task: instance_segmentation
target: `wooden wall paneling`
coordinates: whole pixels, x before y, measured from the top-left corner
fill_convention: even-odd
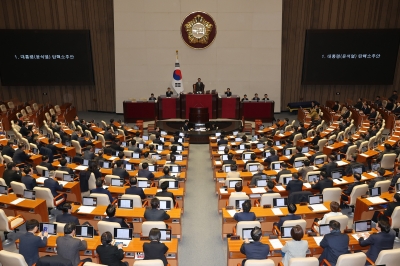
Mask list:
[[[400,52],[399,52],[393,85],[301,85],[302,70],[305,36],[306,29],[373,29],[400,28],[400,1],[394,0],[283,0],[282,39],[282,106],[282,110],[286,110],[287,103],[303,100],[316,100],[323,104],[328,100],[338,100],[343,103],[348,99],[356,100],[359,97],[374,99],[377,94],[383,97],[387,97],[391,95],[392,90],[399,89],[400,81],[400,71],[399,66]],[[341,95],[335,95],[337,91]]]
[[[0,3],[0,29],[89,29],[91,34],[93,65],[95,80],[95,86],[0,86],[0,99],[5,99],[18,98],[22,101],[28,101],[33,99],[39,103],[46,103],[48,102],[60,104],[69,101],[80,110],[90,110],[115,112],[115,72],[114,41],[113,0],[2,0]],[[42,95],[45,91],[49,95]]]

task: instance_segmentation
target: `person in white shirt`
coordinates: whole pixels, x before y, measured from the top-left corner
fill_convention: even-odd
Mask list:
[[[319,225],[324,224],[326,224],[327,218],[330,217],[335,216],[342,215],[341,211],[340,210],[340,206],[338,202],[332,201],[330,204],[330,208],[331,212],[325,214],[322,219],[318,221],[318,223]]]

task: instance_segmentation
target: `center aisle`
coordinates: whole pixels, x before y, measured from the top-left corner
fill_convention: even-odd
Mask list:
[[[191,144],[190,149],[188,173],[187,172],[188,179],[186,184],[185,207],[185,211],[182,220],[182,239],[179,244],[179,266],[196,265],[226,265],[226,241],[221,240],[221,215],[218,214],[217,205],[217,197],[214,191],[214,182],[212,178],[213,175],[211,167],[209,148],[209,144]]]

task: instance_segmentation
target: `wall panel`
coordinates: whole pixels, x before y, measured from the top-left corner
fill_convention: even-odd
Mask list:
[[[115,112],[115,74],[113,8],[113,0],[0,0],[0,29],[89,29],[91,34],[93,65],[95,78],[95,85],[91,86],[0,86],[0,99],[5,100],[16,98],[22,101],[28,101],[33,100],[39,103],[53,103],[60,104],[64,102],[71,102],[80,110],[90,110]],[[44,91],[49,94],[43,95]]]
[[[400,1],[396,0],[283,0],[282,43],[282,110],[285,110],[287,103],[305,100],[315,100],[324,103],[328,100],[338,100],[343,102],[349,99],[355,100],[359,97],[370,99],[374,99],[376,95],[389,97],[392,90],[399,89],[400,81],[400,71],[399,62],[397,66],[393,85],[301,85],[302,70],[305,36],[306,29],[375,29],[400,28]],[[337,91],[341,95],[334,95]],[[398,62],[400,58],[400,52],[398,58]]]

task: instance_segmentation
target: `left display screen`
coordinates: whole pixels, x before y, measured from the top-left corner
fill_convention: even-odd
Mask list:
[[[89,30],[0,30],[0,72],[1,84],[4,86],[24,86],[47,85],[94,85],[94,76],[90,32]]]

